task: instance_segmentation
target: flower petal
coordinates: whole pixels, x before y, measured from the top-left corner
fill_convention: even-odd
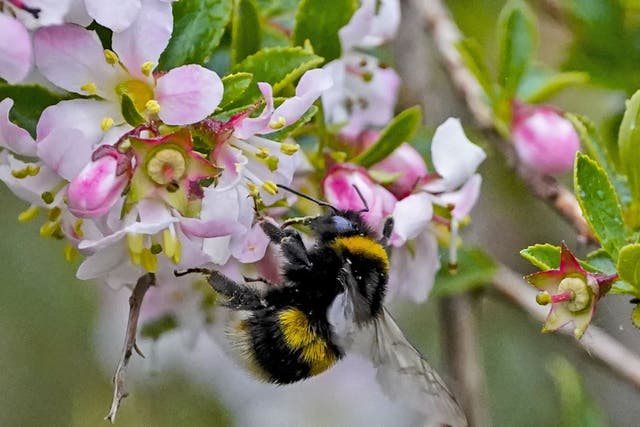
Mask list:
[[[393,37],[397,31],[398,26],[400,22],[400,6],[398,0],[363,0],[362,5],[354,14],[348,24],[339,30],[339,35],[343,51],[348,51],[355,47],[373,47],[378,46]]]
[[[246,228],[236,221],[226,218],[203,220],[185,217],[180,220],[180,222],[182,229],[187,235],[205,238],[210,238],[242,233],[246,232]]]
[[[247,139],[267,128],[272,116],[274,109],[273,89],[270,84],[263,82],[259,82],[258,86],[265,100],[265,105],[263,110],[258,117],[247,117],[234,124],[234,136],[241,139]]]
[[[132,75],[142,79],[147,79],[140,69],[145,62],[158,63],[160,55],[166,47],[171,36],[173,25],[173,20],[171,4],[154,0],[142,0],[142,11],[128,28],[121,32],[113,33],[112,44],[113,48]]]
[[[560,269],[565,275],[573,273],[577,273],[586,276],[586,272],[580,265],[578,261],[563,241],[561,246],[560,263]]]
[[[171,70],[165,75],[158,79],[155,96],[160,105],[159,117],[166,123],[172,125],[184,125],[194,123],[203,119],[213,112],[221,101],[224,88],[221,80],[216,73],[198,65],[186,65]]]
[[[66,25],[45,27],[37,31],[34,37],[34,43],[35,61],[38,68],[47,79],[58,86],[69,91],[85,95],[95,94],[80,88],[89,83],[93,83],[96,87],[96,94],[104,98],[114,97],[113,89],[116,85],[117,69],[107,63],[101,43],[96,33],[76,25],[68,24]]]
[[[140,13],[142,5],[140,0],[120,0],[117,2],[106,2],[102,0],[85,0],[85,5],[90,16],[100,24],[116,32],[122,31],[129,27]]]
[[[37,149],[38,156],[42,159],[44,163],[66,180],[71,181],[83,168],[89,161],[93,151],[92,147],[82,143],[84,135],[79,129],[54,129],[46,138],[38,142]]]
[[[433,196],[433,202],[443,207],[454,206],[454,207],[450,214],[456,219],[461,220],[467,215],[468,215],[474,206],[479,196],[482,178],[479,174],[474,174],[463,186],[460,190],[451,192],[446,192],[439,195]]]
[[[557,289],[560,282],[565,276],[565,274],[559,270],[546,270],[525,276],[525,279],[538,288],[553,294],[557,292]]]
[[[30,36],[23,24],[16,19],[4,14],[0,13],[0,77],[6,80],[11,84],[17,83],[26,77],[32,66],[33,56],[31,40]]]
[[[248,233],[234,237],[231,241],[231,247],[232,255],[238,260],[243,263],[251,263],[256,262],[263,258],[269,243],[269,239],[264,232],[259,224],[255,224],[249,231]]]
[[[14,102],[10,97],[0,101],[0,146],[8,149],[17,154],[32,157],[36,155],[36,143],[28,132],[13,123],[9,119],[9,114]]]
[[[425,230],[433,214],[433,207],[429,195],[422,193],[415,193],[397,202],[393,212],[394,224],[393,233],[401,239],[401,245],[408,240],[412,239]]]
[[[478,146],[472,143],[466,136],[458,119],[450,118],[436,129],[431,148],[433,164],[441,179],[426,184],[423,188],[434,192],[455,190],[473,175],[481,162],[487,157],[484,151]]]

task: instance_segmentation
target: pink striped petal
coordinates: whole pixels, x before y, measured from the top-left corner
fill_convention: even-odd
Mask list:
[[[17,83],[25,78],[32,66],[33,56],[31,39],[24,25],[17,20],[7,15],[0,13],[0,77],[12,84]]]
[[[158,79],[156,89],[156,99],[160,105],[159,117],[166,123],[172,125],[185,125],[197,122],[212,114],[221,101],[224,88],[221,80],[216,73],[198,65],[186,65],[174,69]]]
[[[35,61],[38,68],[47,79],[58,86],[69,91],[85,95],[90,94],[80,88],[89,82],[95,84],[97,88],[96,94],[107,99],[114,96],[113,90],[117,81],[117,69],[106,62],[102,45],[96,33],[75,25],[69,24],[65,25],[46,27],[37,31],[34,37],[34,43]]]
[[[142,65],[147,62],[157,63],[161,54],[167,46],[173,27],[173,20],[171,4],[154,0],[142,0],[143,12],[138,14],[137,19],[124,31],[114,33],[112,40],[113,49],[119,55],[120,59],[127,67],[130,73],[142,79],[146,78],[141,71]]]

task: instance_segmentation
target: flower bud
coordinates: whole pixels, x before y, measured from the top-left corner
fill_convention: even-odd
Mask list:
[[[384,184],[395,196],[401,199],[411,194],[418,180],[427,175],[427,167],[422,157],[419,152],[407,143],[403,143],[387,157],[380,162],[371,167],[372,171],[383,172],[387,175],[392,178],[392,181]],[[373,131],[368,131],[361,134],[362,147],[367,148],[375,142],[376,142],[379,136],[379,132]]]
[[[117,201],[129,181],[129,158],[115,150],[104,150],[98,149],[97,153],[101,151],[102,155],[94,155],[92,161],[88,163],[70,183],[67,192],[69,209],[75,215],[81,217],[97,217],[107,212]]]
[[[514,119],[512,125],[512,138],[519,160],[527,167],[546,175],[559,175],[568,171],[572,168],[575,156],[580,144],[579,136],[570,122],[554,109],[548,106],[532,107],[520,105],[514,105]]]

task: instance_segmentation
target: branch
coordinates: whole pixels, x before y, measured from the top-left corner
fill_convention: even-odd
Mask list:
[[[125,387],[125,372],[134,348],[140,356],[145,357],[136,346],[136,338],[139,314],[144,297],[149,287],[155,286],[155,275],[152,273],[147,273],[139,278],[135,286],[129,299],[129,304],[130,308],[125,338],[120,360],[113,377],[114,391],[112,403],[109,414],[104,418],[113,424],[122,401],[129,395]]]
[[[430,33],[444,65],[454,85],[463,98],[479,127],[486,130],[495,130],[492,110],[483,98],[483,90],[473,75],[466,67],[456,47],[463,37],[460,31],[452,19],[446,7],[441,0],[412,0],[423,17],[425,27]],[[575,228],[581,238],[592,243],[597,242],[582,214],[578,203],[571,191],[557,182],[555,178],[548,176],[541,176],[519,165],[516,168],[517,173],[529,186],[536,197],[544,200],[549,204]],[[512,157],[510,144],[499,144],[504,155],[508,158]]]
[[[586,333],[581,340],[571,339],[593,356],[599,359],[622,378],[640,389],[640,356],[628,349],[624,345],[596,326],[590,325]],[[498,271],[493,281],[493,287],[523,308],[537,320],[544,322],[547,316],[548,308],[544,308],[535,302],[536,290],[516,273],[503,266]],[[572,331],[567,329],[561,329],[557,332],[573,337]]]
[[[476,318],[477,305],[472,294],[462,294],[456,296],[442,299],[440,304],[441,318],[441,323],[448,326],[443,329],[444,344],[448,358],[449,369],[459,384],[458,391],[470,425],[478,427],[483,427],[491,425],[487,400],[486,381],[481,363],[481,355],[477,343]]]

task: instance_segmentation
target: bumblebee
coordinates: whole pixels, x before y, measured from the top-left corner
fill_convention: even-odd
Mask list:
[[[206,274],[210,284],[236,316],[229,324],[228,335],[230,342],[250,371],[263,380],[278,384],[293,383],[324,372],[353,348],[360,347],[371,359],[377,369],[377,379],[383,390],[390,398],[400,400],[426,415],[430,421],[458,427],[467,425],[464,414],[440,377],[408,341],[383,304],[388,279],[389,263],[387,246],[393,227],[392,217],[386,220],[381,238],[377,240],[374,232],[363,220],[362,213],[369,211],[366,202],[357,189],[364,206],[362,211],[341,210],[289,188],[280,187],[330,209],[330,213],[313,217],[295,218],[286,221],[280,226],[261,219],[260,225],[273,244],[278,245],[284,259],[282,285],[275,285],[261,279],[251,279],[244,283],[238,283],[219,272],[203,269],[190,269],[177,275],[197,272]],[[295,223],[308,227],[316,238],[314,246],[307,250],[299,233],[291,227]]]

